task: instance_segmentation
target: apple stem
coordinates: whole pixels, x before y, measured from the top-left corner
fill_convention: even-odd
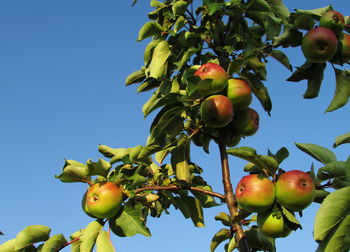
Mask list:
[[[246,237],[241,226],[237,222],[238,211],[236,198],[234,192],[233,194],[233,189],[230,177],[230,173],[228,161],[228,157],[225,144],[223,135],[221,135],[218,142],[220,153],[222,172],[222,180],[224,188],[226,203],[230,214],[231,224],[231,228],[233,232],[235,232],[237,242],[238,242],[239,251],[244,252],[248,252],[250,251]]]

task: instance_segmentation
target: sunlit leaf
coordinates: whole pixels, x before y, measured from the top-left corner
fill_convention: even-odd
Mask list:
[[[15,251],[15,247],[16,239],[11,239],[1,244],[0,245],[0,252],[6,252]]]
[[[167,41],[163,41],[159,43],[158,43],[154,49],[152,55],[152,59],[149,66],[148,66],[147,70],[149,73],[148,77],[152,77],[156,79],[163,77],[166,73],[167,69],[167,60],[171,53],[169,45]]]
[[[232,237],[229,242],[229,243],[226,244],[225,247],[226,252],[231,252],[236,248],[237,244],[235,237]]]
[[[230,217],[225,213],[224,212],[220,212],[219,214],[215,216],[215,220],[221,221],[222,224],[226,226],[230,227],[231,225]]]
[[[128,75],[125,81],[125,85],[127,86],[133,84],[142,82],[146,77],[144,69],[139,70],[135,71]]]
[[[175,2],[172,6],[172,11],[175,16],[179,15],[183,15],[185,13],[188,3],[186,1],[182,0]]]
[[[102,220],[95,220],[87,225],[83,232],[81,237],[80,238],[81,243],[80,244],[80,251],[84,252],[88,252],[92,251],[93,247],[95,246],[96,240],[99,234],[102,229],[104,224]]]
[[[88,160],[86,164],[89,170],[89,175],[93,176],[94,175],[99,175],[105,177],[107,176],[109,171],[111,168],[111,164],[108,162],[102,159],[100,159],[96,162],[94,162],[90,160]]]
[[[61,248],[65,245],[66,245],[67,241],[63,235],[64,234],[58,234],[50,237],[43,245],[41,249],[41,252],[49,252],[56,251]]]
[[[336,137],[335,142],[333,145],[334,148],[337,147],[342,144],[349,143],[350,143],[350,132],[346,133],[340,136]]]
[[[219,245],[224,241],[228,239],[230,239],[231,235],[231,231],[228,229],[223,228],[216,233],[212,239],[211,243],[210,244],[210,252],[213,252],[217,247]]]
[[[315,144],[301,143],[295,143],[295,144],[299,149],[308,154],[317,160],[324,164],[326,164],[332,162],[337,161],[337,159],[334,153],[330,150],[326,148]]]
[[[171,155],[171,164],[174,170],[175,170],[176,178],[179,180],[189,183],[191,178],[189,168],[188,162],[188,158],[186,154],[186,146],[180,146],[172,150]]]
[[[109,234],[107,231],[103,230],[101,230],[97,238],[96,243],[96,248],[97,252],[115,252],[115,250],[113,245],[110,239]]]
[[[336,88],[334,96],[331,102],[331,103],[326,110],[326,112],[330,112],[338,109],[346,105],[349,99],[350,93],[350,84],[349,86],[350,80],[350,71],[344,71],[337,69],[333,69],[335,70],[336,78]]]
[[[333,9],[331,5],[330,5],[320,8],[315,9],[307,10],[296,9],[296,12],[300,14],[304,14],[311,15],[319,16],[319,17],[321,16],[326,12]]]
[[[332,179],[338,177],[342,177],[346,176],[346,173],[349,169],[350,171],[350,162],[344,161],[336,161],[328,163],[326,165],[320,168],[319,169],[317,173],[317,178],[321,180],[325,180]]]
[[[30,225],[32,226],[28,226],[17,234],[15,242],[15,247],[14,245],[15,250],[19,250],[28,246],[35,243],[45,241],[49,239],[49,235],[51,230],[49,227],[42,225]]]
[[[291,65],[289,60],[288,58],[282,51],[278,50],[273,50],[269,55],[278,61],[288,69],[291,71],[293,70],[292,65]]]
[[[150,21],[146,23],[142,26],[142,27],[139,32],[138,39],[138,41],[140,41],[146,38],[156,35],[160,34],[163,30],[163,27],[158,23],[154,21]]]

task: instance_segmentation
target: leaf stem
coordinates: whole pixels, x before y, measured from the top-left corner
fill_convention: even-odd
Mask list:
[[[70,245],[75,242],[79,241],[80,239],[80,237],[78,237],[74,239],[69,242],[68,242],[65,244],[60,248],[55,251],[55,252],[59,252],[60,251],[64,248]]]

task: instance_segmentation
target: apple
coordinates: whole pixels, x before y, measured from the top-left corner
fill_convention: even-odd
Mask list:
[[[322,15],[319,22],[319,26],[327,28],[333,31],[336,35],[340,35],[342,32],[345,26],[345,22],[344,17],[341,13],[338,12],[333,10],[329,10]]]
[[[284,173],[279,176],[276,183],[276,198],[279,203],[283,206],[292,211],[300,211],[304,209],[310,205],[313,201],[315,193],[315,187],[313,179],[308,173],[303,171],[297,170],[292,170]]]
[[[237,78],[232,78],[228,80],[227,92],[227,96],[231,101],[234,107],[235,111],[243,110],[249,106],[252,100],[252,91],[250,86],[248,82],[245,80]]]
[[[238,111],[234,116],[232,122],[234,130],[240,134],[241,135],[245,136],[249,136],[254,135],[257,131],[259,127],[259,115],[255,110],[251,108],[248,108],[241,111]]]
[[[224,90],[227,86],[228,76],[225,70],[219,65],[215,63],[208,62],[208,63],[202,65],[194,72],[194,76],[198,76],[201,80],[205,80],[206,81],[201,81],[198,83],[198,87],[197,87],[200,94],[204,96],[208,96],[214,94],[216,94]]]
[[[281,212],[277,214],[272,211],[265,211],[267,212],[259,213],[257,215],[257,221],[259,230],[266,236],[269,237],[273,238],[284,237],[288,236],[291,233],[291,229],[289,229],[284,220]]]
[[[341,54],[344,61],[349,61],[350,59],[350,37],[349,35],[344,33],[341,40],[340,39],[341,45]]]
[[[233,117],[234,113],[233,107],[231,102],[226,96],[222,95],[212,95],[204,100],[201,104],[200,109],[200,114],[202,119],[205,123],[207,125],[214,128],[221,128],[229,124],[231,121]]]
[[[243,177],[238,183],[235,191],[236,195],[236,199],[238,204],[238,207],[246,211],[251,212],[263,212],[271,208],[274,203],[275,199],[275,186],[273,182],[266,177],[258,174],[252,174]]]
[[[301,48],[303,53],[305,57],[312,62],[317,63],[322,63],[331,60],[337,52],[338,44],[338,40],[334,33],[330,29],[323,27],[318,27],[312,29],[306,33],[302,40]]]
[[[98,182],[90,187],[85,194],[82,201],[82,205],[83,209],[90,217],[103,218],[110,218],[116,215],[122,204],[123,200],[123,194],[119,186],[114,183],[110,182]]]

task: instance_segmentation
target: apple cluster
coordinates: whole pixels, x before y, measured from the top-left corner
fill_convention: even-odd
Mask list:
[[[209,62],[202,65],[194,72],[194,75],[199,77],[201,80],[198,84],[198,90],[205,99],[202,102],[200,108],[200,115],[201,119],[207,127],[217,128],[221,129],[225,136],[225,142],[226,146],[232,147],[238,144],[242,136],[250,136],[256,133],[259,127],[259,114],[253,109],[249,107],[252,100],[252,90],[248,81],[240,78],[230,78],[225,70],[219,65],[215,63]]]
[[[336,57],[337,58],[339,57],[342,62],[346,62],[350,60],[350,36],[343,32],[345,24],[344,16],[340,13],[334,10],[329,10],[322,15],[319,21],[319,26],[315,28],[310,29],[305,35],[302,40],[301,48],[305,58],[314,63],[321,63],[331,61]]]
[[[85,194],[84,194],[82,202],[82,207],[85,213],[89,216],[93,218],[105,219],[111,218],[116,215],[121,207],[123,200],[123,194],[121,188],[113,182],[105,181],[103,182],[99,182],[94,184],[90,186]]]
[[[283,207],[293,213],[294,212],[302,211],[312,203],[315,195],[315,187],[313,179],[308,173],[298,170],[291,170],[280,175],[275,182],[264,175],[257,174],[253,174],[245,176],[238,182],[236,189],[236,198],[239,208],[245,211],[257,213],[257,223],[260,230],[266,236],[274,238],[281,237],[285,237],[290,234],[291,230],[288,226],[283,211],[275,211]]]

